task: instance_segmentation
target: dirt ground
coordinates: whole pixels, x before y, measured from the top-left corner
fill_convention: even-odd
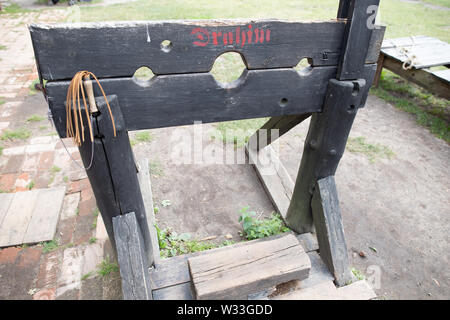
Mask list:
[[[450,187],[450,149],[447,144],[416,124],[412,117],[371,95],[365,108],[359,111],[350,137],[365,137],[368,143],[385,145],[396,154],[390,159],[377,159],[372,163],[366,155],[347,151],[342,158],[336,177],[351,265],[357,270],[369,277],[377,271],[380,276],[380,287],[375,291],[381,299],[450,299],[450,272],[448,267],[450,252],[448,227],[450,215],[449,195]],[[152,130],[153,142],[140,144],[134,147],[137,158],[148,157],[154,169],[152,176],[153,194],[160,211],[156,214],[160,227],[170,226],[178,232],[188,232],[198,238],[217,236],[216,242],[223,242],[225,234],[232,233],[234,241],[239,241],[239,210],[246,206],[265,215],[274,210],[252,167],[248,165],[178,165],[173,162],[171,155],[174,144],[180,141],[171,135],[176,128]],[[296,178],[309,121],[306,121],[281,138],[279,142],[280,157],[292,177]],[[204,125],[204,146],[219,143],[210,140],[207,131],[213,125]],[[193,127],[185,127],[186,135],[193,135]],[[162,207],[161,200],[170,200],[171,206]],[[362,251],[366,254],[363,259],[358,253]]]

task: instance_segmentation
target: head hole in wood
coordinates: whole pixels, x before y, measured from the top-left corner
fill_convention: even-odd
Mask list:
[[[217,83],[222,87],[227,89],[236,87],[244,81],[247,69],[246,66],[245,61],[241,54],[237,52],[225,52],[217,57],[210,71]]]

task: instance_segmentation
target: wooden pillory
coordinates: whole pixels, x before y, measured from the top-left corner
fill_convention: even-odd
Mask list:
[[[282,244],[298,239],[306,252],[315,252],[315,239],[311,233],[315,229],[321,257],[339,287],[351,280],[343,228],[334,178],[339,161],[343,154],[348,136],[358,109],[364,106],[375,74],[384,28],[374,25],[379,0],[340,0],[337,20],[322,22],[293,22],[273,20],[255,20],[247,21],[219,20],[141,22],[88,23],[45,25],[31,25],[30,29],[41,82],[47,81],[44,90],[57,132],[61,138],[66,137],[66,96],[70,81],[78,71],[87,70],[95,74],[107,95],[117,133],[115,137],[105,100],[98,86],[94,84],[94,94],[98,111],[90,110],[94,132],[94,143],[87,139],[78,147],[85,167],[92,164],[87,173],[110,239],[116,249],[122,277],[124,299],[146,299],[219,297],[230,288],[223,288],[222,292],[199,294],[207,275],[202,273],[201,260],[209,254],[219,261],[225,248],[161,260],[154,223],[152,196],[147,161],[135,162],[127,131],[185,125],[200,121],[204,123],[265,117],[272,117],[261,129],[278,129],[279,137],[311,115],[311,122],[296,183],[291,180],[282,165],[274,176],[262,174],[256,160],[255,168],[275,206],[294,233],[281,243],[278,236],[263,245],[261,240],[256,243],[261,252],[287,250]],[[237,52],[242,56],[247,68],[239,79],[230,86],[220,85],[209,72],[219,54],[230,51]],[[261,130],[250,138],[247,154],[250,160],[274,151],[268,145],[276,139],[269,134],[267,142],[259,139]],[[132,75],[141,66],[149,66],[156,76],[148,82],[137,81]],[[296,261],[309,269],[311,259],[311,278],[317,259],[310,253],[307,261],[300,257]],[[311,67],[299,73],[294,68],[302,58],[308,58]],[[256,291],[265,289],[256,280],[248,285]],[[236,244],[232,250],[244,257],[242,244]],[[293,276],[303,279],[309,275],[300,269]],[[83,112],[84,124],[90,121]],[[195,295],[191,290],[192,281],[195,287]],[[85,126],[86,138],[90,134]],[[292,280],[279,277],[279,281]]]

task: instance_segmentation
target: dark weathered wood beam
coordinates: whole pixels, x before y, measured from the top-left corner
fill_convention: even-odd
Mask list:
[[[379,0],[351,0],[348,8],[347,21],[343,38],[343,42],[339,66],[337,79],[342,80],[352,80],[360,78],[368,52],[372,34],[375,29],[375,21],[376,11],[373,12],[374,7],[378,9]]]
[[[363,106],[377,66],[373,64],[371,73],[367,81],[363,79],[356,81],[339,81],[335,79],[330,80],[329,87],[322,112],[313,114],[305,145],[303,154],[290,205],[286,216],[286,220],[289,226],[298,233],[304,233],[313,231],[313,222],[311,210],[311,200],[316,181],[322,178],[333,175],[344,152],[348,136],[355,116],[359,107]]]
[[[42,24],[29,26],[36,57],[43,79],[48,80],[58,80],[71,79],[79,70],[89,70],[99,78],[122,77],[132,76],[137,69],[143,66],[151,68],[157,75],[203,72],[209,71],[218,55],[228,51],[239,52],[243,57],[248,69],[287,68],[296,66],[302,58],[310,58],[315,66],[338,65],[346,21],[300,22],[269,20],[198,20],[196,21],[165,21],[97,23],[57,24],[48,25]],[[171,44],[168,48],[161,45],[164,40],[169,40]],[[247,41],[242,45],[244,33]],[[250,42],[249,34],[253,35]]]
[[[159,76],[146,83],[140,83],[131,78],[104,79],[99,81],[107,94],[117,94],[127,131],[193,124],[195,120],[205,123],[272,116],[291,115],[296,115],[320,111],[326,91],[328,80],[336,76],[336,67],[315,67],[306,74],[301,74],[293,69],[250,70],[245,73],[232,88],[222,87],[210,73]],[[47,83],[46,87],[49,98],[49,104],[58,133],[64,138],[66,129],[65,103],[69,81]],[[95,96],[102,96],[97,86],[94,82],[94,90]]]
[[[283,135],[306,119],[311,116],[311,113],[305,113],[307,114],[299,115],[284,116],[274,117],[270,118],[267,122],[250,137],[249,142],[250,147],[251,147],[257,151],[269,145]]]

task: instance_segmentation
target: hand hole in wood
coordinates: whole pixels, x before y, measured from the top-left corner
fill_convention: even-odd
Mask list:
[[[288,103],[288,99],[286,98],[282,98],[279,102],[280,107],[284,108],[285,107],[286,107]]]
[[[150,85],[150,82],[155,76],[151,69],[145,66],[143,66],[136,70],[136,71],[133,76],[134,81],[139,84],[139,85],[144,86]]]
[[[161,42],[161,50],[167,53],[170,52],[173,46],[171,41],[169,40],[165,40]]]
[[[247,69],[246,68],[245,62],[240,54],[236,52],[226,52],[217,57],[210,72],[216,81],[221,87],[229,89],[230,88],[234,88],[244,81]]]
[[[302,58],[299,62],[294,68],[297,71],[302,75],[306,75],[310,73],[312,70],[312,59],[310,58],[304,57],[306,58]]]
[[[353,96],[357,96],[360,90],[360,87],[358,82],[353,82],[354,87],[353,88],[352,94]]]

